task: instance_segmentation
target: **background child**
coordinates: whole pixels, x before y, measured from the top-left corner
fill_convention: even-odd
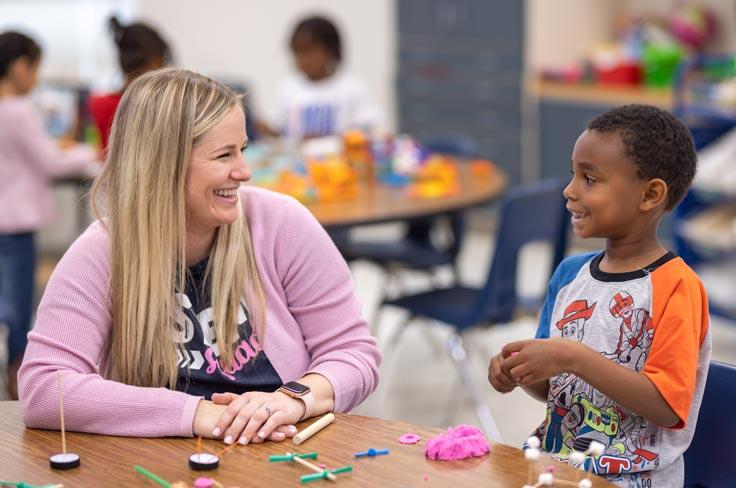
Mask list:
[[[279,91],[279,115],[278,126],[275,131],[260,123],[260,129],[272,135],[281,135],[294,140],[341,133],[352,128],[370,128],[377,123],[378,113],[369,101],[363,85],[356,79],[339,69],[342,59],[342,44],[336,26],[327,18],[315,16],[307,18],[299,22],[292,34],[290,44],[300,75],[284,80]]]
[[[585,450],[593,439],[605,445],[605,453],[594,460],[593,471],[624,486],[670,487],[683,485],[683,454],[692,439],[706,377],[711,350],[707,298],[700,280],[682,259],[665,250],[655,234],[662,215],[680,202],[695,174],[696,156],[689,132],[676,118],[661,109],[640,105],[631,105],[614,109],[594,119],[578,139],[572,153],[573,178],[564,191],[574,230],[579,237],[606,237],[606,251],[570,257],[562,262],[551,279],[536,338],[508,344],[489,363],[489,382],[503,394],[520,385],[534,397],[547,402],[547,417],[536,432],[544,449],[563,460],[574,450]]]
[[[43,124],[31,105],[24,97],[37,83],[41,49],[34,40],[18,32],[0,33],[0,210],[0,295],[11,304],[12,312],[9,320],[7,386],[10,397],[17,400],[16,378],[27,342],[26,335],[29,329],[32,315],[36,254],[34,239],[35,231],[53,219],[53,204],[50,185],[51,177],[83,172],[90,166],[94,166],[95,151],[89,146],[76,146],[62,152],[44,131]]]
[[[160,68],[171,62],[171,52],[168,44],[155,29],[145,24],[138,22],[127,25],[122,25],[114,15],[108,22],[116,45],[118,49],[118,59],[124,78],[123,86],[119,92],[103,95],[96,95],[90,98],[90,112],[100,135],[101,147],[104,155],[107,146],[113,117],[125,89],[135,78],[148,71]]]

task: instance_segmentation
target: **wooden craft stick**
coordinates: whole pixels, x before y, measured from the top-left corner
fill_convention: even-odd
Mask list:
[[[294,455],[293,460],[298,463],[318,473],[322,473],[324,470],[308,461],[299,457],[298,455]],[[335,475],[329,472],[326,477],[329,480],[334,482],[338,480]],[[293,453],[287,452],[287,455],[291,455]]]
[[[61,374],[59,370],[57,370],[57,382],[59,402],[60,414],[61,426],[62,446],[62,450],[63,454],[67,453],[66,447],[65,428],[64,414],[63,401],[63,396],[61,378]]]
[[[202,435],[198,436],[196,446],[196,453],[199,454],[201,453],[202,449]]]
[[[331,423],[335,420],[335,415],[332,413],[328,413],[322,417],[318,420],[294,436],[293,441],[294,444],[298,445],[305,441]]]

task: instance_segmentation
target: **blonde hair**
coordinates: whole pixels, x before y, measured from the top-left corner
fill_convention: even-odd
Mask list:
[[[163,69],[144,74],[131,83],[121,100],[112,126],[106,164],[92,188],[93,210],[108,228],[111,246],[112,325],[104,368],[109,377],[130,385],[175,388],[178,376],[177,349],[183,347],[177,338],[176,313],[180,308],[174,293],[184,293],[187,278],[185,249],[186,225],[185,179],[192,149],[205,133],[225,117],[231,109],[239,104],[239,97],[226,87],[204,76],[182,69]],[[238,339],[237,318],[243,297],[257,313],[256,329],[262,343],[265,302],[246,219],[241,213],[234,223],[220,226],[216,232],[204,281],[210,286],[214,325],[224,368],[232,364],[234,343]]]

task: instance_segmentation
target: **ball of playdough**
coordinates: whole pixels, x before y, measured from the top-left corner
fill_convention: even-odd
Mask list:
[[[538,460],[540,457],[540,451],[537,449],[533,448],[529,448],[524,451],[524,453],[525,459],[530,460]]]
[[[526,443],[529,448],[537,449],[540,447],[541,443],[538,437],[534,436],[532,436],[528,438]]]
[[[542,486],[553,486],[554,482],[554,477],[552,473],[541,473],[539,476],[538,480],[538,484]]]
[[[427,458],[437,460],[457,460],[472,457],[479,457],[484,455],[490,451],[489,445],[480,429],[472,426],[460,425],[454,428],[452,427],[448,428],[447,432],[427,440],[425,450],[425,454]]]

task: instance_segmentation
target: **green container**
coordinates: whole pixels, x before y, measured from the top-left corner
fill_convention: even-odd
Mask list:
[[[674,45],[661,45],[649,44],[644,49],[642,59],[644,67],[644,78],[646,86],[657,87],[667,87],[672,86],[677,67],[683,58],[683,51],[678,47]]]

